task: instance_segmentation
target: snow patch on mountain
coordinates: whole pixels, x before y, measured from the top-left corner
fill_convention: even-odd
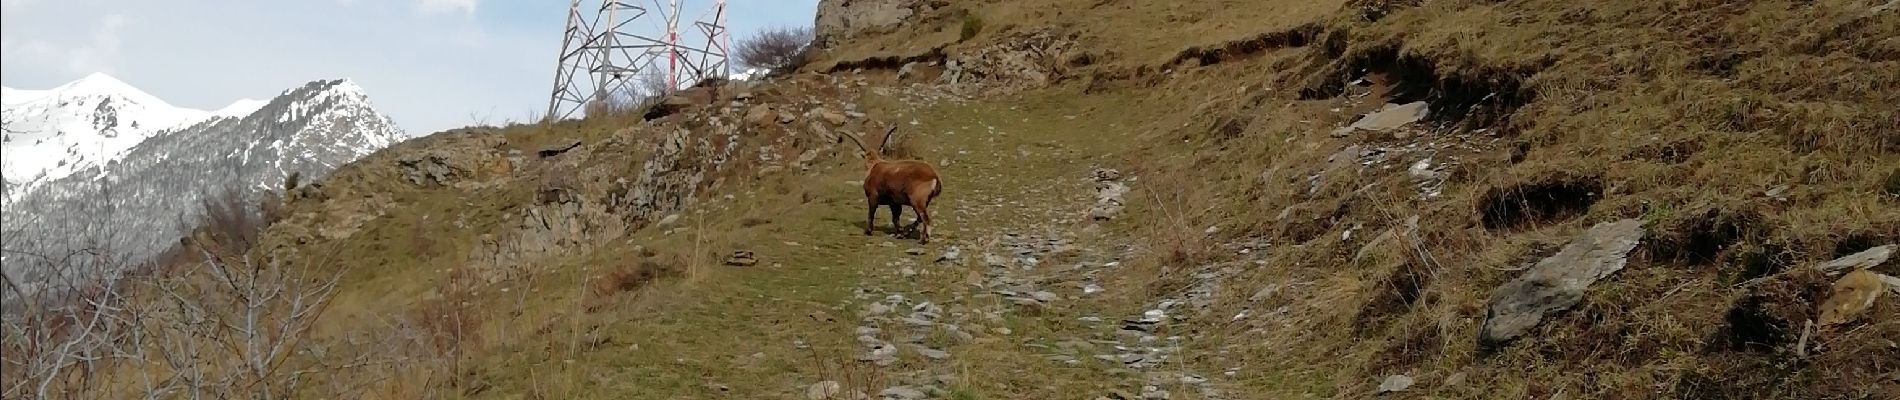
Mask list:
[[[247,116],[268,104],[268,101],[251,99],[239,99],[230,105],[213,112],[212,114],[219,117],[230,117],[239,118]]]
[[[137,144],[163,131],[197,123],[215,116],[205,111],[174,106],[106,74],[96,73],[48,90],[27,90],[7,88],[1,94],[0,120],[5,129],[0,135],[0,178],[5,180],[9,198],[44,183],[71,175],[76,171],[98,168],[112,163]]]
[[[13,114],[56,123],[21,123],[20,127],[51,128],[53,132],[25,131],[18,137],[113,140],[114,150],[49,156],[63,175],[49,180],[44,172],[28,186],[14,182],[12,166],[8,165],[7,196],[0,228],[9,233],[8,251],[21,247],[37,249],[107,249],[115,259],[143,260],[176,245],[188,227],[179,222],[192,220],[200,213],[199,202],[219,190],[234,188],[252,205],[268,190],[279,190],[289,175],[298,173],[308,182],[318,181],[336,168],[409,137],[393,120],[375,110],[363,88],[345,79],[311,81],[264,102],[241,101],[222,109],[185,118],[151,118],[147,120],[184,121],[181,126],[128,135],[131,116],[160,113],[168,105],[130,93],[124,89],[71,91],[53,90],[16,106],[9,97],[7,128],[14,129]],[[41,280],[58,269],[0,255],[7,275]],[[118,120],[108,130],[92,125],[61,126],[72,114]],[[48,145],[8,142],[8,164],[13,163],[13,152],[37,150]],[[8,96],[32,97],[32,92],[7,90]],[[88,168],[73,168],[74,160],[83,159]],[[94,83],[83,85],[97,89],[109,85]]]

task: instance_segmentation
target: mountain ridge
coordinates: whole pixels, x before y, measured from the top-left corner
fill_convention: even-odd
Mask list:
[[[121,262],[139,262],[175,245],[186,228],[184,222],[198,214],[199,202],[229,187],[247,202],[254,202],[295,174],[316,179],[343,164],[408,137],[390,118],[374,109],[366,91],[347,79],[323,79],[290,88],[270,100],[234,106],[234,110],[251,109],[241,117],[214,115],[182,127],[156,130],[107,160],[92,159],[85,167],[26,187],[10,187],[4,212],[8,251],[56,252],[103,247]],[[6,267],[9,275],[36,278],[31,266],[10,257]],[[103,226],[114,230],[101,237]],[[111,99],[131,98],[112,94]]]
[[[213,111],[176,106],[108,74],[96,72],[52,88],[39,90],[0,87],[0,101],[6,126],[4,163],[0,163],[10,199],[41,184],[68,176],[77,171],[112,163],[142,141],[169,130],[183,129],[218,118],[241,118],[261,108],[267,101],[245,98]]]

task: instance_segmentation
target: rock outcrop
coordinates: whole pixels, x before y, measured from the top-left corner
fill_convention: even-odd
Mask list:
[[[818,3],[814,25],[815,45],[822,48],[834,47],[844,39],[864,33],[884,31],[895,27],[918,13],[915,8],[923,1],[914,0],[822,0]]]
[[[1076,45],[1075,38],[1046,31],[1019,33],[992,44],[949,57],[937,82],[955,88],[966,85],[985,92],[1009,92],[1045,86],[1056,80],[1061,73],[1055,69],[1057,57]]]

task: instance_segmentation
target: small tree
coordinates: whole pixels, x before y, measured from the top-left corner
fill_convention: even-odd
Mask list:
[[[739,63],[747,67],[764,69],[774,72],[788,71],[802,66],[807,62],[813,39],[812,29],[805,27],[796,28],[774,28],[764,29],[738,44],[735,50]]]
[[[294,192],[300,185],[301,177],[301,171],[294,171],[286,177],[286,180],[284,184],[284,193],[287,195]]]
[[[236,187],[226,187],[222,191],[203,194],[199,201],[203,214],[198,225],[210,237],[211,241],[231,251],[240,253],[248,250],[255,244],[259,234],[268,223],[262,209],[250,207]]]
[[[972,12],[966,10],[963,14],[959,35],[960,41],[967,41],[973,38],[983,30],[984,23],[981,17]]]

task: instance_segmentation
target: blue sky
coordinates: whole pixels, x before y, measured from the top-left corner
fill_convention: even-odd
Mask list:
[[[0,0],[0,84],[19,89],[44,89],[102,71],[178,106],[215,110],[241,98],[267,99],[284,90],[317,79],[349,78],[365,88],[378,108],[393,118],[412,135],[422,135],[485,120],[494,124],[545,111],[569,0],[162,0]],[[728,24],[735,42],[764,27],[810,26],[817,0],[728,0]],[[681,0],[687,10],[709,7],[711,0]]]

